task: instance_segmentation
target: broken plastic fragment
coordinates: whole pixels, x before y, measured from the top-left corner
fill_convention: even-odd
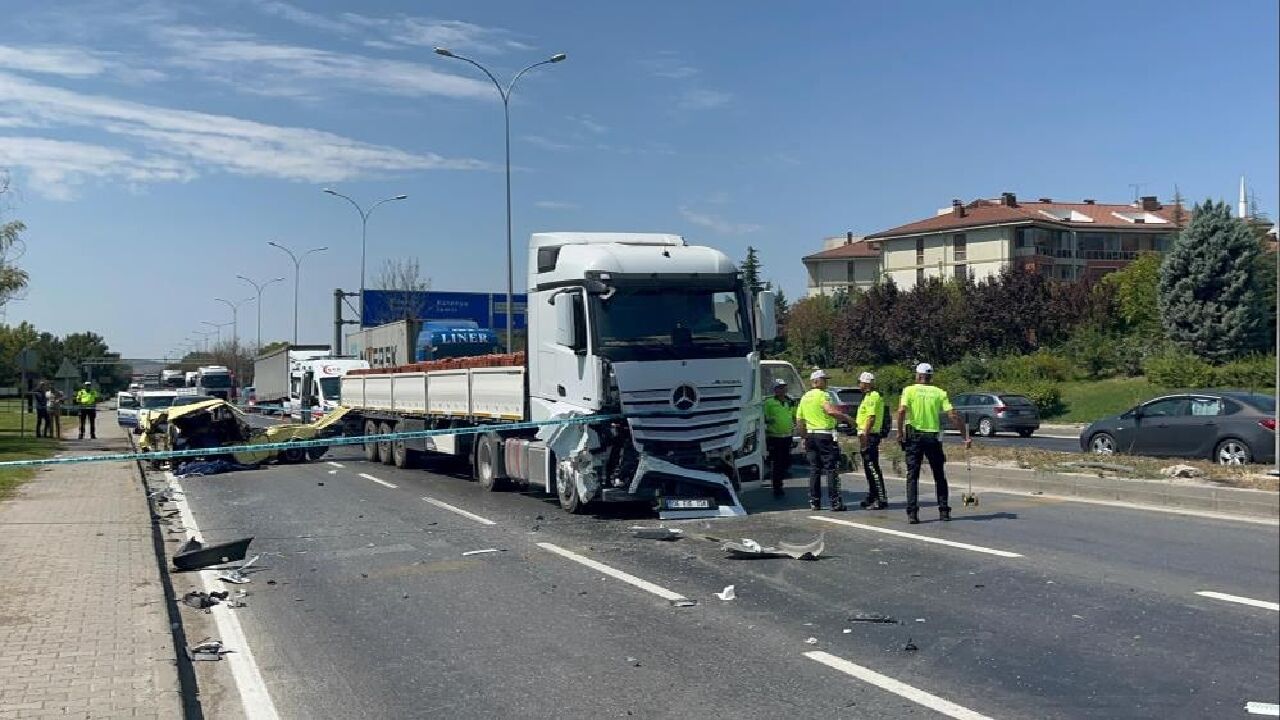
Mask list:
[[[469,556],[481,554],[496,553],[500,551],[496,548],[487,548],[485,549],[475,550],[463,552],[461,556]]]
[[[732,557],[744,559],[751,558],[765,558],[785,556],[798,560],[813,560],[820,556],[825,548],[824,535],[819,535],[815,540],[804,544],[778,543],[777,547],[767,546],[761,546],[758,542],[745,537],[741,542],[734,542],[730,541],[723,544],[722,549]]]
[[[735,599],[736,595],[735,585],[732,584],[725,587],[723,591],[716,593],[716,596],[723,601],[731,601]]]
[[[866,623],[889,624],[897,624],[898,620],[890,616],[879,613],[859,613],[849,618],[849,622]]]
[[[195,570],[211,566],[244,559],[249,545],[253,541],[252,537],[238,539],[233,541],[205,546],[197,538],[193,537],[177,549],[173,559],[173,565],[178,570]]]
[[[676,598],[669,601],[671,606],[676,607],[693,607],[697,605],[697,601],[681,597],[680,598]]]
[[[220,641],[207,638],[196,645],[188,649],[188,655],[191,660],[196,661],[216,661],[221,660],[223,655],[230,653],[231,651],[224,648],[223,644]]]
[[[814,637],[810,637],[805,640],[806,645],[807,644],[811,644],[809,645],[817,644],[818,640]]]
[[[914,652],[918,650],[918,648],[910,638],[902,650],[909,652]]]
[[[635,537],[643,539],[648,539],[666,541],[671,541],[683,537],[683,530],[677,528],[632,526],[630,529]]]

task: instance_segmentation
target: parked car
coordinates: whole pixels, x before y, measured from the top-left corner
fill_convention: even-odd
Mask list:
[[[858,408],[865,394],[859,387],[828,387],[829,391],[834,393],[838,399],[840,410],[852,418],[856,416]],[[850,431],[854,430],[847,423],[839,422],[837,428],[843,431]]]
[[[137,397],[131,392],[119,391],[116,396],[117,414],[117,421],[119,426],[124,427],[136,427],[138,423],[138,413],[139,405]]]
[[[1275,462],[1276,405],[1274,397],[1243,391],[1194,390],[1155,398],[1118,415],[1096,421],[1082,431],[1080,441],[1083,450],[1103,455],[1126,453],[1164,457],[1208,458],[1225,465],[1238,465],[1253,462]]]
[[[995,436],[999,432],[1015,432],[1022,437],[1030,437],[1040,426],[1040,416],[1034,402],[1026,396],[995,391],[975,391],[956,395],[952,400],[953,407],[963,417],[971,432],[989,437]],[[944,412],[941,428],[952,429],[950,421]]]

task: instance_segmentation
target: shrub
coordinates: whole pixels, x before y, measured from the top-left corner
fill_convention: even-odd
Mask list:
[[[967,354],[956,363],[949,367],[955,374],[970,386],[980,385],[991,377],[993,368],[991,363],[973,354]]]
[[[1076,368],[1071,361],[1043,350],[1032,354],[1007,357],[999,361],[995,379],[1002,383],[1066,382],[1075,378]]]
[[[1042,418],[1063,414],[1066,408],[1062,401],[1061,392],[1057,386],[1048,382],[1032,382],[1018,384],[1010,388],[1015,392],[1026,396],[1034,403]]]
[[[1220,387],[1247,389],[1275,388],[1276,355],[1253,355],[1223,365],[1213,369],[1213,385]]]
[[[1159,386],[1167,388],[1188,388],[1203,387],[1211,384],[1214,378],[1213,368],[1209,364],[1190,352],[1175,348],[1168,348],[1147,357],[1143,363],[1143,370],[1149,381]]]
[[[1088,379],[1100,379],[1111,375],[1120,369],[1119,355],[1116,336],[1106,332],[1094,325],[1078,328],[1063,347],[1063,351]]]
[[[973,383],[968,381],[959,370],[956,365],[953,365],[936,369],[934,375],[934,383],[953,395],[960,392],[965,392],[975,388],[980,383]]]
[[[885,365],[873,370],[877,380],[877,387],[883,395],[899,395],[903,389],[914,381],[914,375],[912,370],[898,365]]]

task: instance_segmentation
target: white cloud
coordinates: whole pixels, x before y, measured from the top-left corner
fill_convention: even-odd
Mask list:
[[[711,110],[725,106],[732,101],[732,95],[726,92],[701,88],[695,88],[684,91],[676,98],[676,107],[683,110],[696,111]]]
[[[100,131],[138,143],[143,152],[139,154],[114,149],[120,155],[110,156],[97,146],[38,141],[43,138],[9,138],[8,152],[12,162],[38,172],[40,168],[21,154],[23,148],[35,148],[48,157],[61,158],[61,172],[51,171],[41,179],[46,186],[76,182],[86,176],[104,176],[97,168],[115,158],[124,158],[128,179],[143,182],[192,178],[202,170],[315,182],[331,182],[386,172],[444,169],[480,169],[488,166],[478,160],[445,157],[432,153],[413,153],[392,147],[365,143],[324,131],[306,128],[276,126],[229,116],[154,106],[97,95],[82,94],[34,82],[0,71],[0,107],[5,108],[5,124],[11,127],[72,127]],[[80,167],[69,162],[78,146],[97,158]]]
[[[652,56],[641,60],[640,65],[646,69],[653,76],[666,79],[687,79],[699,74],[700,70],[683,60],[678,52],[666,50],[668,51],[659,51]]]
[[[576,203],[563,201],[547,200],[539,200],[534,203],[535,207],[551,210],[567,210],[578,209],[580,206]]]
[[[557,141],[538,135],[525,135],[522,139],[526,142],[537,147],[547,150],[556,151],[562,151],[580,149],[577,145]]]
[[[594,119],[594,117],[588,114],[572,115],[566,116],[566,119],[579,125],[589,132],[599,135],[607,132],[608,128]]]
[[[178,160],[156,156],[138,156],[119,149],[86,143],[54,140],[36,137],[16,137],[0,136],[0,165],[24,169],[35,192],[50,198],[64,200],[74,198],[76,186],[91,178],[136,184],[165,181],[187,181],[194,177],[193,170]]]
[[[753,233],[762,229],[761,225],[748,223],[734,223],[718,215],[707,213],[698,212],[682,205],[678,210],[681,216],[689,223],[706,228],[718,234],[727,235],[736,235]]]
[[[331,32],[344,33],[350,29],[347,23],[298,7],[289,3],[275,0],[254,0],[253,5],[263,13],[277,17],[299,25]]]
[[[79,48],[69,47],[19,47],[7,45],[0,45],[0,68],[12,70],[80,78],[100,75],[108,66],[102,59],[91,53]]]
[[[487,82],[440,71],[430,66],[399,60],[388,60],[298,46],[261,42],[248,35],[186,27],[175,27],[157,31],[156,39],[173,51],[171,64],[201,72],[203,77],[228,83],[241,90],[269,96],[307,98],[332,91],[339,84],[350,90],[379,92],[404,96],[440,96],[495,99],[497,94]]]

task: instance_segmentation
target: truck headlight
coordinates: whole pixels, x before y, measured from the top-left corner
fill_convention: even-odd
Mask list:
[[[746,427],[743,443],[741,447],[734,455],[738,458],[744,457],[754,453],[758,449],[759,421],[751,421]]]

